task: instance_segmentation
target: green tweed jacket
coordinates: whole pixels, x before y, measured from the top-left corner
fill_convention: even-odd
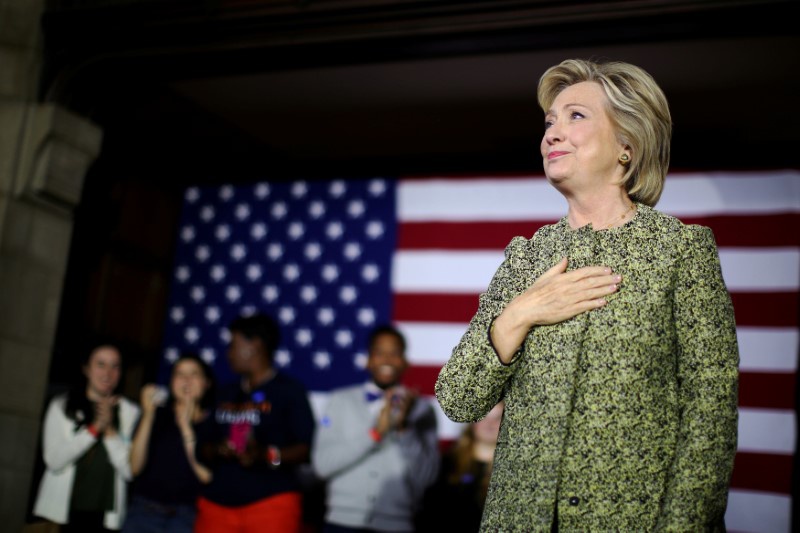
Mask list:
[[[436,395],[446,415],[457,422],[472,422],[480,419],[502,398],[506,402],[481,531],[550,531],[556,508],[560,531],[723,531],[728,488],[737,442],[738,350],[732,304],[722,278],[716,245],[710,228],[684,224],[641,203],[634,218],[622,227],[594,232],[590,225],[573,231],[565,219],[540,229],[530,240],[516,236],[507,247],[504,260],[480,300],[479,309],[436,381]],[[569,270],[591,265],[606,265],[624,277],[618,292],[608,297],[607,305],[554,325],[533,327],[509,366],[501,364],[487,336],[490,323],[509,302],[564,256],[569,257]]]

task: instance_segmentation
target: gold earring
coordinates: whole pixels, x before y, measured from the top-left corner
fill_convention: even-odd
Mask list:
[[[629,164],[630,162],[630,158],[627,154],[623,153],[618,159],[621,165],[625,166]]]

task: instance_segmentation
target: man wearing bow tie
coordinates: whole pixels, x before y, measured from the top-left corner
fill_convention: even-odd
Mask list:
[[[414,514],[426,487],[434,481],[438,471],[439,457],[435,413],[429,403],[401,385],[401,378],[408,365],[405,355],[405,338],[396,328],[381,325],[370,334],[367,367],[371,380],[367,383],[344,388],[332,393],[319,426],[312,449],[312,463],[317,474],[327,481],[326,494],[327,511],[324,533],[412,532]]]

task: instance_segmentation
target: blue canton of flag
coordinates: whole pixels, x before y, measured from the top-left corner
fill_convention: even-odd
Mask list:
[[[272,315],[281,326],[282,342],[275,355],[275,367],[300,379],[312,391],[324,391],[365,380],[366,346],[368,332],[376,325],[391,321],[391,262],[396,240],[395,201],[395,180],[378,178],[369,180],[303,181],[273,183],[263,182],[245,186],[191,187],[185,192],[164,341],[164,356],[159,373],[159,382],[167,381],[172,363],[184,352],[195,352],[212,365],[221,383],[234,379],[225,356],[230,337],[226,326],[238,315],[262,312]]]

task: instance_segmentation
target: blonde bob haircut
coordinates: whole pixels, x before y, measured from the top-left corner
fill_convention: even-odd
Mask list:
[[[537,95],[540,106],[547,113],[558,94],[568,87],[581,82],[595,82],[602,88],[607,98],[609,116],[617,132],[618,139],[631,150],[631,159],[624,174],[622,182],[630,198],[652,207],[660,198],[669,164],[672,123],[666,97],[651,75],[637,66],[622,62],[611,62],[599,63],[578,59],[568,59],[548,69],[539,80]]]

